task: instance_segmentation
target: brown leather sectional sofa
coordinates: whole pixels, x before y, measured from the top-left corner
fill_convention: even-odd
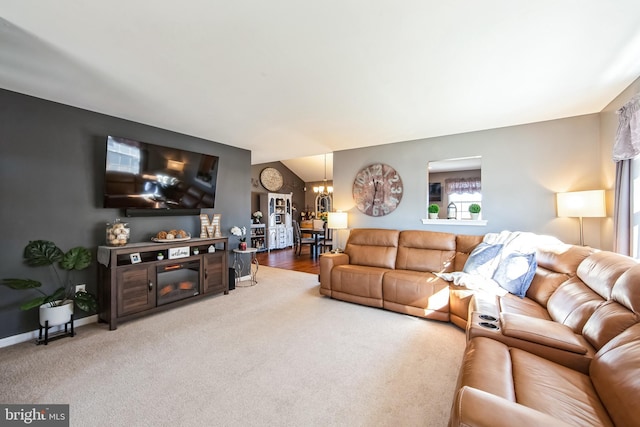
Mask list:
[[[484,237],[412,230],[354,229],[342,254],[323,254],[320,259],[320,293],[333,298],[386,309],[425,318],[451,322],[466,330],[468,342],[460,372],[449,426],[538,426],[542,425],[613,426],[640,426],[640,409],[635,407],[640,398],[640,265],[633,259],[614,253],[565,244],[536,247],[537,269],[524,298],[454,285],[433,273],[462,271],[470,254]]]

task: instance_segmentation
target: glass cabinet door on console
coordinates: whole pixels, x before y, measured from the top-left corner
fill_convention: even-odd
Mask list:
[[[155,307],[156,303],[156,282],[155,267],[147,265],[130,265],[132,266],[122,267],[117,270],[117,306],[118,316],[122,316],[139,312]]]

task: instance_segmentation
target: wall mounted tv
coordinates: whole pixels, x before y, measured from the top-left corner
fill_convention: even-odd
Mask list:
[[[112,136],[107,136],[104,196],[104,208],[124,208],[127,216],[160,215],[185,215],[198,214],[200,209],[213,208],[215,204],[217,173],[219,157]]]

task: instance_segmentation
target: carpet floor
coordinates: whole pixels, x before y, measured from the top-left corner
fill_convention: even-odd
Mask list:
[[[465,343],[464,332],[449,323],[425,320],[387,311],[334,300],[319,295],[317,275],[260,266],[257,286],[235,289],[228,295],[220,295],[119,325],[117,331],[108,331],[105,324],[94,324],[77,328],[77,337],[62,339],[41,347],[28,342],[0,349],[0,403],[70,403],[70,426],[446,426]]]

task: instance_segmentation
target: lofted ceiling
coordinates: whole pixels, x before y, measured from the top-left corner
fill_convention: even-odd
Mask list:
[[[99,2],[15,0],[0,0],[0,87],[22,93],[251,150],[253,164],[281,161],[306,181],[323,180],[323,154],[346,149],[515,125],[599,112],[640,75],[640,1],[577,0],[528,2],[508,0],[458,1],[407,0],[243,1],[193,0],[186,2],[149,0]]]

